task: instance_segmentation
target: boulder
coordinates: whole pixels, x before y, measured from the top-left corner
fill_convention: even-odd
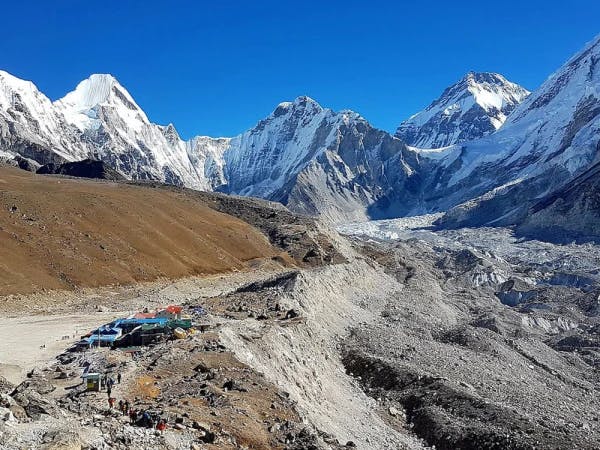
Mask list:
[[[0,407],[10,408],[10,406],[17,404],[13,398],[10,395],[2,393],[4,394],[0,394]]]
[[[56,388],[46,377],[39,369],[33,369],[28,375],[28,378],[16,387],[11,394],[12,394],[13,398],[17,393],[22,392],[27,390],[31,390],[43,395],[53,392]]]
[[[400,415],[401,414],[399,410],[396,408],[392,406],[391,405],[388,409],[389,414],[392,416],[396,417]]]
[[[49,415],[53,417],[59,417],[59,412],[58,407],[45,398],[38,392],[32,389],[27,389],[15,394],[13,398],[23,408],[27,415],[29,417],[35,420],[39,419],[43,415]]]
[[[11,410],[7,408],[1,407],[0,408],[0,421],[7,422],[16,422],[16,420]]]
[[[22,422],[28,420],[28,417],[26,412],[24,408],[17,404],[15,404],[9,407],[9,408],[12,413],[17,420]]]
[[[0,394],[2,394],[12,392],[15,386],[7,380],[4,377],[0,376]]]

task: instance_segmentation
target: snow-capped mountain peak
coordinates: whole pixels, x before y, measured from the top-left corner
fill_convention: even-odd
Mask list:
[[[69,122],[82,130],[97,127],[98,107],[102,106],[116,108],[119,115],[126,119],[127,124],[139,130],[142,123],[149,124],[148,119],[143,111],[124,87],[111,74],[94,74],[80,82],[74,90],[55,102],[56,106],[61,110]]]
[[[443,221],[445,225],[470,224],[480,225],[492,221],[497,224],[513,224],[527,217],[531,201],[548,196],[554,191],[564,191],[571,181],[597,162],[600,155],[600,36],[568,61],[539,88],[515,109],[501,129],[487,137],[449,149],[441,163],[447,168],[454,167],[447,188],[455,189],[464,202],[448,212]]]
[[[116,87],[118,89],[118,82],[111,74],[93,74],[88,78],[80,82],[75,89],[60,100],[61,103],[67,104],[80,109],[88,109],[100,104],[107,103],[113,94],[112,90]],[[129,102],[134,100],[127,94]]]
[[[44,162],[69,160],[72,154],[77,152],[78,145],[73,143],[70,132],[61,114],[58,114],[49,98],[39,91],[33,82],[20,79],[4,71],[0,71],[0,146],[4,150],[18,149],[21,156]],[[45,151],[52,148],[51,152]],[[2,140],[8,138],[8,142]]]
[[[7,107],[15,101],[14,93],[18,93],[22,95],[34,95],[38,92],[37,88],[32,82],[23,80],[16,77],[5,71],[0,70],[0,106]]]
[[[278,105],[269,117],[272,118],[290,114],[297,116],[302,115],[313,115],[318,114],[323,111],[323,109],[318,102],[307,96],[300,96],[295,99],[296,100],[283,102]]]
[[[32,118],[42,120],[42,116],[47,116],[52,108],[50,100],[42,93],[37,88],[32,82],[20,79],[4,71],[0,71],[0,109],[8,110],[10,108],[15,112],[23,114],[27,108],[32,114]]]
[[[469,72],[455,84],[447,88],[438,99],[433,102],[424,110],[414,115],[400,125],[395,135],[402,139],[410,145],[423,148],[439,148],[485,136],[501,127],[510,112],[529,95],[529,91],[516,84],[509,81],[500,74],[488,72]]]

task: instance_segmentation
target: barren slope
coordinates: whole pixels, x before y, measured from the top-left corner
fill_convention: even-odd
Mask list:
[[[165,277],[174,278],[191,275],[243,270],[252,260],[282,256],[278,262],[292,261],[289,257],[271,245],[266,237],[248,223],[210,208],[197,198],[172,190],[105,182],[35,175],[18,169],[0,167],[0,295],[35,292],[45,289],[65,289],[115,284],[125,284]]]

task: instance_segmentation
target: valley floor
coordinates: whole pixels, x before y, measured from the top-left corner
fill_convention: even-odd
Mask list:
[[[559,246],[517,239],[506,229],[467,230],[436,232],[426,229],[429,217],[404,221],[385,221],[385,234],[380,233],[381,222],[349,226],[354,237],[332,239],[342,258],[335,263],[303,268],[265,266],[237,273],[152,282],[131,286],[39,293],[4,298],[0,340],[3,344],[1,373],[16,387],[11,397],[1,397],[17,419],[0,422],[0,443],[6,448],[333,448],[360,448],[517,449],[598,448],[600,444],[599,386],[600,346],[598,248],[592,245]],[[205,307],[208,330],[185,340],[168,342],[146,349],[133,359],[117,351],[101,350],[83,354],[63,353],[74,335],[122,314],[172,303]],[[79,378],[82,366],[90,362],[97,368],[123,372],[125,382],[116,388],[117,397],[129,400],[137,407],[160,411],[180,424],[161,435],[127,424],[127,420],[107,410],[105,393],[83,393]],[[35,365],[37,369],[28,377],[23,375]]]

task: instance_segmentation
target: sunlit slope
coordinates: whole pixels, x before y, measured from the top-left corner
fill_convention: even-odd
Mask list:
[[[245,222],[207,207],[198,200],[171,190],[98,181],[37,175],[16,169],[0,167],[0,295],[35,292],[45,289],[67,289],[154,280],[161,277],[174,278],[199,274],[208,274],[244,269],[251,260],[275,257],[282,252],[272,247],[265,236]]]

